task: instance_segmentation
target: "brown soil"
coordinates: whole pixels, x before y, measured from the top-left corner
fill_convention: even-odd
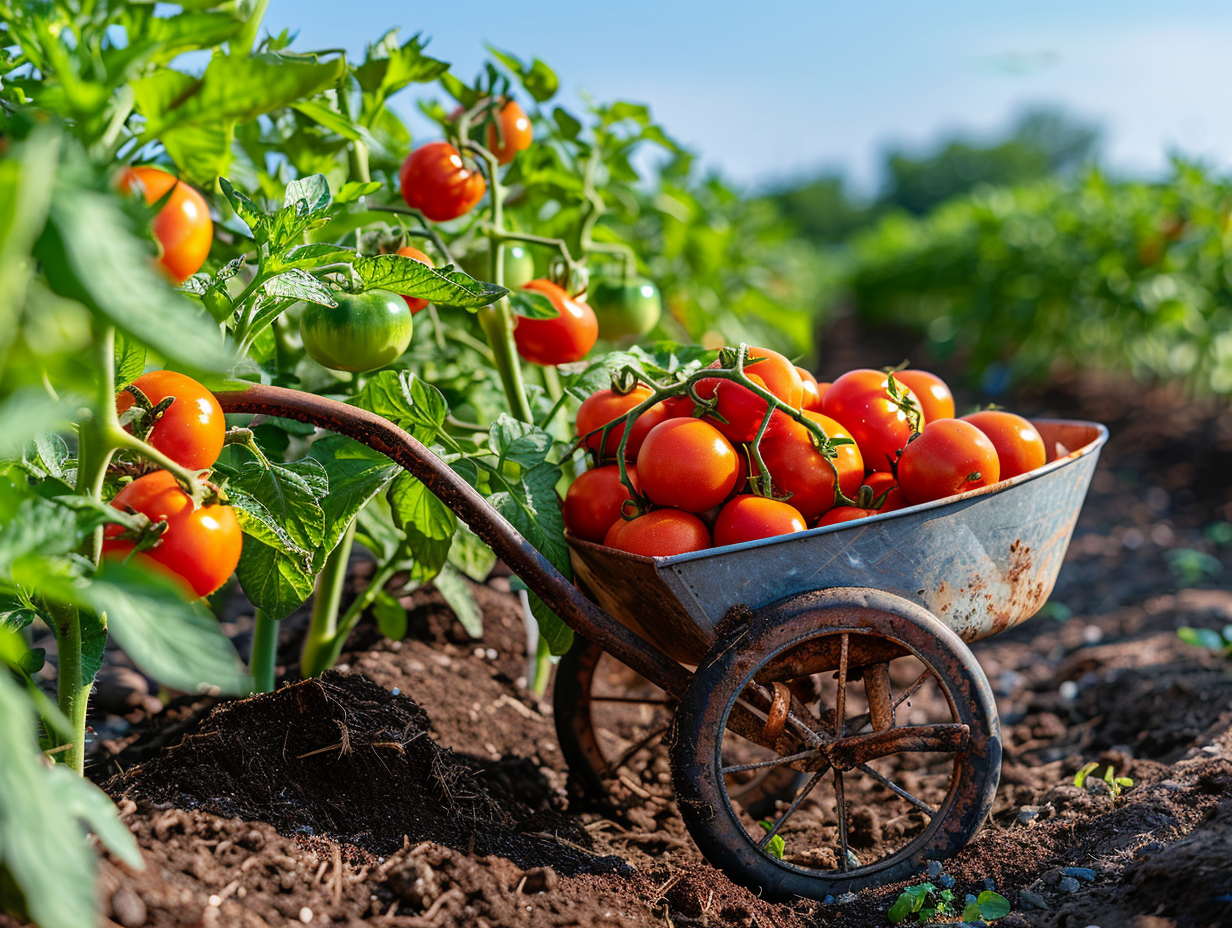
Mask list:
[[[734,885],[701,859],[666,792],[662,750],[628,762],[611,805],[594,806],[571,795],[548,704],[525,690],[521,614],[504,577],[475,588],[485,612],[485,638],[469,640],[437,593],[421,590],[406,598],[412,631],[402,643],[382,639],[369,624],[358,630],[337,674],[285,686],[273,695],[217,705],[187,698],[145,721],[98,720],[106,739],[95,767],[141,845],[148,866],[137,874],[104,855],[99,886],[104,914],[113,924],[185,926],[366,924],[441,928],[479,925],[772,926],[888,925],[886,911],[908,881],[828,901],[773,905]],[[1107,420],[1114,430],[1050,606],[1033,621],[975,645],[975,651],[996,694],[1004,731],[1005,764],[992,819],[965,851],[942,864],[958,898],[992,886],[1014,906],[998,926],[1200,928],[1232,925],[1232,662],[1180,642],[1175,629],[1185,625],[1218,628],[1232,622],[1231,550],[1206,529],[1232,516],[1232,416],[1224,409],[1185,402],[1174,393],[1132,391],[1121,381],[1085,379],[1021,398],[1023,411]],[[1135,781],[1120,797],[1072,786],[1074,772],[1094,760]],[[1170,551],[1210,554],[1222,568],[1194,575],[1170,565]],[[291,622],[283,655],[293,672],[295,624]],[[864,840],[875,844],[882,828],[873,814]]]

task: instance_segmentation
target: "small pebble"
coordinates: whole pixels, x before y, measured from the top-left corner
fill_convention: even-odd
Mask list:
[[[852,904],[856,902],[858,898],[856,894],[849,892],[850,893],[845,893],[837,897],[837,903],[841,905]]]
[[[1039,894],[1029,890],[1024,890],[1019,895],[1019,901],[1025,905],[1040,909],[1049,909],[1047,901]]]
[[[1040,815],[1040,810],[1038,806],[1025,806],[1016,814],[1016,821],[1020,824],[1026,825],[1034,821]]]
[[[308,907],[302,907],[299,913],[299,919],[302,923],[307,924],[311,922],[313,918],[313,911]]]
[[[1087,881],[1088,882],[1094,882],[1097,877],[1096,871],[1092,869],[1079,867],[1066,867],[1060,872],[1065,876]]]
[[[942,874],[938,879],[939,885],[944,889],[951,889],[955,884],[955,878],[946,874]]]
[[[1059,688],[1059,694],[1062,700],[1069,702],[1073,701],[1078,694],[1078,685],[1073,681],[1063,681]]]
[[[995,891],[995,882],[992,878],[987,878],[983,881],[984,889],[987,891]]]
[[[400,695],[400,688],[396,687],[394,687],[391,691],[392,695],[396,696]]]
[[[1059,883],[1063,876],[1061,871],[1055,867],[1044,872],[1041,877],[1042,881],[1050,887],[1054,887]]]
[[[1076,892],[1080,889],[1080,885],[1078,881],[1072,877],[1065,876],[1060,880],[1057,887],[1060,892],[1065,893],[1072,893]]]
[[[488,648],[485,653],[487,660],[495,660],[499,657],[499,653],[496,649],[492,648]]]
[[[114,920],[126,928],[139,928],[145,924],[147,919],[147,909],[145,903],[135,891],[128,887],[121,887],[112,896],[111,903]]]
[[[943,867],[939,861],[930,861],[928,864],[927,871],[929,878],[935,879],[941,875]]]
[[[823,905],[829,906],[835,904],[835,897],[832,895],[826,895],[823,901]]]

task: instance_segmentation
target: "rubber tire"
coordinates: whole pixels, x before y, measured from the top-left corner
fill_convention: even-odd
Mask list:
[[[671,748],[671,764],[677,804],[688,830],[706,859],[734,880],[772,900],[800,896],[817,899],[904,879],[922,868],[927,860],[942,859],[956,853],[976,834],[991,810],[1000,774],[1001,736],[995,701],[978,661],[960,638],[925,609],[898,596],[878,590],[843,588],[791,596],[760,611],[734,646],[714,649],[712,658],[697,671],[677,710]],[[959,771],[940,811],[903,859],[888,858],[884,866],[863,867],[856,876],[824,877],[771,857],[759,850],[729,805],[722,784],[719,735],[735,699],[767,659],[793,645],[832,628],[869,628],[900,641],[937,674],[939,680],[951,695],[959,720],[970,727],[971,749],[958,757]]]

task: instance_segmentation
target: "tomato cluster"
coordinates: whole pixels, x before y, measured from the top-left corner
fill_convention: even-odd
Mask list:
[[[726,375],[692,377],[690,393],[654,402],[652,389],[640,383],[627,393],[601,389],[582,404],[577,417],[578,437],[602,465],[583,474],[570,489],[564,507],[565,523],[573,536],[644,556],[665,556],[775,536],[860,519],[984,487],[1043,466],[1047,457],[1041,436],[1027,420],[1002,410],[986,410],[956,419],[953,395],[941,379],[925,371],[854,370],[823,384],[772,350],[749,348],[744,371],[752,383],[800,413],[800,420],[777,408],[767,420],[768,399]],[[628,484],[621,481],[618,459],[628,413],[642,405],[623,448]],[[601,429],[611,423],[605,440]]]
[[[134,556],[145,565],[176,578],[192,597],[206,596],[218,589],[236,569],[241,551],[242,532],[233,508],[218,502],[197,503],[169,470],[158,470],[137,478],[122,488],[111,501],[114,508],[143,515],[153,524],[165,523],[155,541]],[[207,470],[215,464],[224,445],[225,427],[223,412],[215,397],[203,385],[184,375],[166,370],[144,374],[116,398],[117,412],[122,415],[139,403],[147,413],[127,428],[143,436],[151,446],[176,463],[191,470]],[[128,536],[119,524],[108,525],[104,531],[103,555],[127,559],[136,548],[138,539]]]

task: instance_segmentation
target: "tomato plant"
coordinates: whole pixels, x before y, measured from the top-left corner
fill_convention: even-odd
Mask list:
[[[157,471],[135,480],[120,491],[112,501],[112,507],[141,514],[154,523],[161,523],[166,526],[149,547],[139,551],[137,557],[166,571],[178,578],[198,597],[206,596],[218,589],[233,573],[240,559],[242,533],[233,508],[218,504],[197,506],[170,472]],[[134,551],[133,541],[122,538],[117,527],[108,527],[103,548],[104,556],[125,557]]]
[[[610,430],[604,444],[602,457],[615,459],[625,430],[623,415],[653,395],[651,389],[643,384],[638,384],[625,394],[609,389],[598,390],[580,404],[576,417],[576,428],[580,437],[584,437],[586,446],[597,451],[600,447],[602,428],[610,422],[617,423]],[[649,431],[669,417],[666,405],[661,401],[642,412],[633,423],[625,449],[626,458],[635,460]]]
[[[386,366],[403,354],[409,345],[413,329],[410,309],[399,295],[377,290],[356,294],[339,293],[335,297],[336,305],[332,307],[316,303],[309,304],[301,318],[301,331],[304,347],[310,356],[325,367],[342,371],[363,372]]]
[[[195,380],[177,372],[162,370],[149,372],[137,378],[116,398],[116,412],[122,416],[140,402],[134,411],[141,410],[143,416],[134,424],[151,446],[185,467],[193,469],[208,469],[215,463],[223,447],[225,432],[223,412],[213,394]]]
[[[507,165],[512,162],[517,153],[530,147],[533,140],[533,129],[530,121],[522,107],[515,100],[508,100],[500,108],[493,125],[488,126],[487,146],[500,165]]]
[[[977,427],[961,420],[943,419],[926,425],[922,433],[908,444],[898,462],[897,471],[899,486],[906,500],[912,504],[929,502],[997,483],[1001,477],[996,448]]]
[[[200,269],[209,253],[213,240],[213,225],[208,206],[200,193],[168,172],[152,166],[128,168],[121,176],[120,186],[123,191],[140,192],[147,204],[163,203],[152,223],[152,231],[160,246],[159,262],[176,284],[181,283]]]
[[[397,254],[411,258],[429,267],[434,267],[434,263],[428,255],[418,249],[411,246],[403,246],[397,250]],[[428,306],[430,300],[403,295],[403,298],[412,314],[418,313]]]
[[[429,220],[440,222],[455,219],[471,211],[483,197],[487,186],[482,174],[468,166],[456,148],[447,142],[438,141],[425,144],[408,155],[399,173],[399,186],[404,200],[409,207],[420,210]]]

